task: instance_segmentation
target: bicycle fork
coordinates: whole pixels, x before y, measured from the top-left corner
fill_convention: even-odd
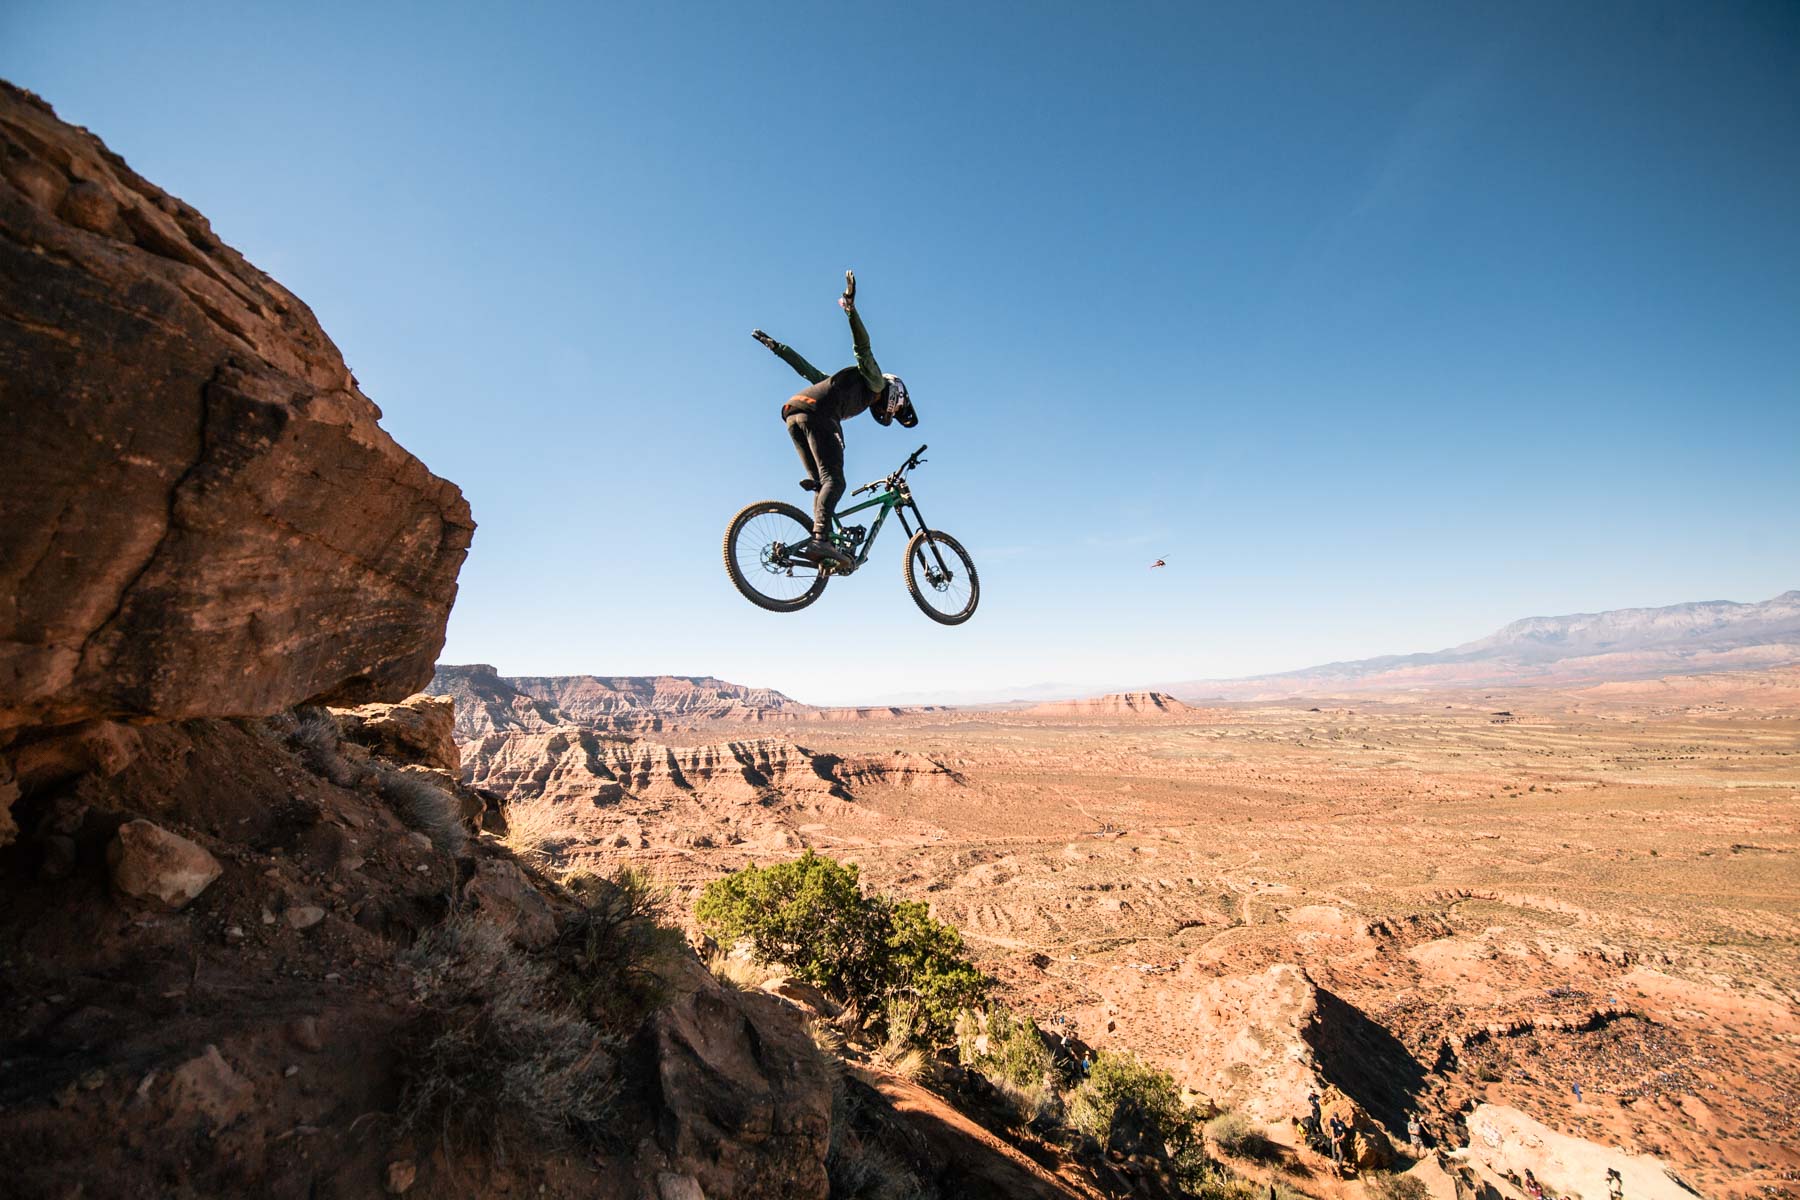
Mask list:
[[[909,543],[914,531],[908,523],[906,517],[906,509],[909,505],[921,531],[928,529],[916,502],[908,489],[904,503],[895,509],[904,530],[908,536]],[[926,542],[936,563],[940,579],[949,580],[953,576],[944,561],[935,539],[927,538]]]

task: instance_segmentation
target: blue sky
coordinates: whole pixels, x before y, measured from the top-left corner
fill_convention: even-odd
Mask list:
[[[209,214],[218,232],[313,306],[400,441],[466,490],[480,523],[444,655],[514,673],[710,673],[820,701],[1229,676],[1454,644],[1526,615],[1774,594],[1800,584],[1800,9],[1791,4],[1062,4],[152,5],[13,0],[0,7],[0,71],[99,133],[138,170]],[[913,611],[900,582],[900,540],[886,531],[874,564],[798,616],[761,613],[730,590],[717,549],[728,516],[754,498],[805,498],[778,408],[796,380],[747,335],[761,325],[830,370],[850,360],[836,296],[844,267],[855,267],[878,358],[909,381],[923,420],[915,435],[860,419],[847,428],[852,480],[882,475],[921,440],[933,446],[916,486],[929,519],[969,545],[984,575],[981,612],[950,630]]]

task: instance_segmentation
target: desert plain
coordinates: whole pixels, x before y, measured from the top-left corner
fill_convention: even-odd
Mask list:
[[[1459,1149],[1496,1176],[1531,1164],[1565,1193],[1603,1195],[1605,1168],[1624,1170],[1627,1196],[1690,1188],[1706,1196],[1791,1193],[1800,1162],[1800,696],[1800,671],[1778,670],[1589,686],[1219,704],[1092,702],[985,710],[837,710],[677,723],[643,738],[564,728],[464,736],[465,773],[501,791],[563,860],[644,867],[685,900],[726,871],[812,849],[859,865],[869,886],[919,900],[960,929],[1009,1002],[1083,1047],[1125,1047],[1168,1068],[1197,1099],[1242,1110],[1290,1143],[1310,1087],[1338,1085],[1398,1137],[1410,1111],[1421,1115],[1426,1145]],[[1420,1169],[1436,1193],[1454,1194],[1425,1157]],[[1303,1186],[1329,1194],[1337,1182],[1316,1178]]]

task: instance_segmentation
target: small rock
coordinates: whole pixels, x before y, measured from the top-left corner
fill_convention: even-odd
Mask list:
[[[271,925],[275,924],[277,919],[273,913],[265,907],[261,912],[261,920],[264,925]]]
[[[103,1070],[96,1068],[87,1072],[81,1077],[79,1082],[82,1090],[93,1091],[103,1086],[106,1081],[106,1075]]]
[[[317,1018],[312,1016],[304,1016],[295,1019],[289,1023],[286,1029],[287,1037],[296,1047],[315,1054],[325,1048]]]
[[[285,916],[288,924],[296,930],[303,930],[311,927],[323,920],[326,914],[322,907],[315,905],[292,906],[286,910]]]
[[[107,851],[113,885],[121,894],[142,901],[153,902],[172,912],[183,908],[222,875],[222,867],[213,855],[197,844],[141,818],[121,825]]]
[[[386,1172],[385,1187],[388,1194],[399,1195],[406,1193],[413,1185],[416,1180],[417,1170],[413,1160],[399,1160],[389,1164]]]
[[[196,1112],[209,1120],[216,1132],[242,1116],[254,1102],[254,1088],[225,1061],[216,1046],[208,1045],[204,1053],[185,1063],[173,1072],[170,1088],[178,1112]]]
[[[234,925],[226,928],[224,932],[225,941],[230,944],[234,944],[243,941],[246,935],[241,926]]]
[[[296,1065],[289,1064],[284,1070],[283,1074],[285,1078],[291,1078],[299,1073],[300,1068]]]
[[[660,1200],[706,1200],[705,1194],[696,1179],[690,1175],[667,1172],[659,1172],[657,1178],[657,1189]]]

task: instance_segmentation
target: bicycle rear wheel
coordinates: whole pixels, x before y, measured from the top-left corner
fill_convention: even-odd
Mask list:
[[[808,606],[821,595],[829,579],[814,563],[792,560],[786,551],[810,540],[812,518],[796,506],[784,502],[767,501],[750,504],[733,517],[724,536],[722,550],[727,573],[739,592],[757,606],[775,612],[794,612]]]
[[[980,591],[978,574],[970,556],[954,538],[940,531],[921,529],[913,535],[907,546],[904,574],[908,592],[923,612],[932,619],[946,625],[960,625],[972,616],[978,603]]]

